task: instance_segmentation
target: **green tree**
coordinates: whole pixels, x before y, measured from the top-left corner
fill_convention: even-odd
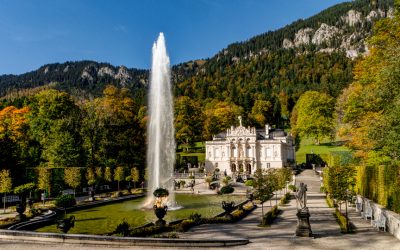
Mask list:
[[[281,168],[276,170],[277,182],[277,187],[278,189],[282,189],[285,188],[287,181],[290,181],[292,176],[292,173],[290,169],[288,168]]]
[[[198,133],[201,131],[202,125],[202,114],[199,103],[195,102],[190,98],[186,96],[182,96],[176,99],[174,107],[175,113],[175,127],[176,131],[175,136],[179,144],[183,144],[187,148],[198,138],[202,135]]]
[[[341,211],[341,206],[344,202],[346,206],[346,220],[348,226],[347,206],[347,202],[349,199],[350,192],[351,190],[351,186],[354,185],[354,177],[355,173],[354,168],[349,165],[333,165],[335,166],[330,166],[324,169],[324,185],[326,190],[329,194],[334,200],[337,205],[338,203]]]
[[[104,180],[104,176],[103,169],[102,167],[96,167],[95,170],[96,179],[98,183],[102,182]]]
[[[4,169],[0,171],[0,193],[3,193],[4,195],[4,212],[5,214],[6,205],[6,201],[7,193],[8,193],[12,191],[12,180],[10,172],[10,170],[6,170]]]
[[[51,176],[51,172],[50,168],[42,166],[40,167],[38,167],[38,188],[41,190],[46,191],[44,192],[48,195],[50,195],[51,191],[51,183],[52,179]]]
[[[87,167],[86,174],[86,179],[89,186],[92,186],[97,183],[95,182],[97,181],[95,173],[93,168],[89,167],[88,169]]]
[[[84,165],[84,160],[83,141],[80,132],[81,122],[80,111],[79,107],[75,104],[70,95],[66,93],[53,90],[46,90],[35,95],[30,105],[31,113],[29,121],[30,131],[33,137],[39,144],[39,150],[43,149],[41,152],[41,158],[45,164],[50,167],[70,167]]]
[[[294,108],[291,121],[292,127],[292,131],[302,137],[309,137],[314,138],[317,145],[321,139],[332,136],[334,127],[334,120],[333,116],[334,114],[335,100],[327,94],[314,91],[307,91],[300,97]]]
[[[113,176],[111,167],[106,167],[105,169],[104,176],[104,180],[109,183],[112,182],[113,178],[111,177]]]
[[[269,121],[271,124],[273,118],[272,105],[270,101],[260,100],[256,100],[252,108],[251,112],[251,116],[252,118],[255,122],[258,127],[264,127]]]
[[[243,114],[243,108],[232,103],[224,102],[215,102],[208,103],[204,112],[205,116],[204,127],[204,132],[203,136],[206,138],[211,138],[212,136],[224,131],[229,128],[233,125],[238,123],[236,118]]]
[[[64,169],[64,179],[66,184],[72,188],[73,188],[74,192],[74,196],[75,196],[76,188],[78,188],[80,186],[81,182],[81,169],[76,167],[70,167]]]
[[[253,186],[254,193],[253,194],[255,199],[259,200],[262,206],[262,217],[264,217],[264,203],[271,198],[274,190],[275,190],[274,186],[272,182],[272,175],[270,171],[263,170],[260,168],[255,171],[254,175]]]
[[[120,166],[116,167],[116,168],[114,172],[114,180],[117,181],[118,187],[118,191],[120,191],[120,181],[123,181],[125,177],[125,172],[124,167]]]
[[[131,181],[133,182],[134,186],[134,188],[136,188],[136,184],[139,180],[140,176],[139,174],[139,170],[135,167],[134,166],[131,170],[130,177],[131,175]]]

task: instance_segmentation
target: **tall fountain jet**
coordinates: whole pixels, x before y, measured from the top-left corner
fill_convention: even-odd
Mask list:
[[[175,148],[176,148],[174,131],[173,100],[171,91],[170,70],[170,61],[167,53],[164,34],[160,33],[157,41],[153,44],[152,53],[152,63],[150,87],[149,98],[149,119],[147,131],[148,140],[147,157],[148,179],[148,199],[145,206],[153,206],[153,191],[159,187],[168,189],[170,192],[168,204],[170,206],[175,204],[174,195],[172,191],[174,187],[173,174],[175,159]]]

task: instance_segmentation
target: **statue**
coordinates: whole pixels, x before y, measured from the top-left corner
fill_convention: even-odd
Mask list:
[[[240,127],[242,127],[242,117],[240,116],[238,116],[238,120],[239,120]]]
[[[299,189],[295,196],[297,201],[297,204],[301,206],[297,213],[298,221],[296,232],[296,236],[307,237],[312,237],[312,233],[310,224],[309,219],[310,215],[309,211],[307,207],[307,198],[306,193],[307,189],[307,185],[303,183],[300,183]]]
[[[307,202],[306,193],[307,189],[307,185],[303,183],[300,183],[300,186],[298,191],[296,195],[296,198],[299,205],[300,203],[300,209],[302,209],[307,208],[306,204]]]

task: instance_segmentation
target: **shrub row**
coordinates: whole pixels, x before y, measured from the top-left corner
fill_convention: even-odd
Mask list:
[[[267,226],[272,224],[272,223],[275,219],[278,216],[279,212],[278,206],[274,206],[271,210],[266,213],[262,219],[261,226]]]
[[[334,216],[335,216],[338,223],[341,229],[341,232],[344,233],[348,233],[352,232],[352,227],[350,221],[348,224],[347,221],[346,216],[341,213],[336,207],[335,210]]]
[[[329,196],[330,195],[326,195],[326,199],[327,205],[331,208],[335,207],[334,206],[334,202],[333,201]]]
[[[280,205],[287,204],[289,201],[291,197],[291,194],[290,193],[286,193],[280,200]]]

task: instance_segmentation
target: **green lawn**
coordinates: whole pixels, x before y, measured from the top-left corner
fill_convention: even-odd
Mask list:
[[[102,235],[112,232],[120,222],[121,223],[124,219],[135,227],[143,225],[147,223],[156,221],[157,219],[152,209],[146,210],[141,208],[145,198],[138,199],[91,208],[74,212],[67,215],[74,215],[76,218],[75,226],[67,233],[92,234]],[[179,219],[188,218],[191,213],[198,213],[205,217],[210,217],[222,212],[221,203],[223,200],[228,201],[234,201],[238,203],[245,200],[245,196],[231,195],[204,195],[176,194],[176,200],[183,209],[173,211],[169,211],[164,219],[168,222]],[[51,225],[35,230],[41,232],[60,232],[55,225]]]
[[[322,141],[319,145],[315,145],[314,141],[310,139],[302,139],[300,146],[296,153],[296,158],[297,164],[305,163],[306,161],[306,154],[310,154],[312,153],[321,155],[322,156],[320,157],[327,161],[326,157],[331,153],[329,152],[340,151],[349,151],[348,147],[343,146],[343,142],[339,141],[334,142],[326,141]]]
[[[205,153],[186,153],[182,152],[180,153],[176,153],[182,157],[185,156],[196,156],[198,157],[198,161],[201,162],[205,162]]]
[[[182,156],[180,157],[187,156],[197,156],[199,162],[205,162],[205,153],[203,152],[188,153],[186,152],[180,152],[176,154]],[[196,148],[205,147],[205,146],[204,142],[195,142],[193,146],[193,148]],[[178,147],[179,148],[181,148],[180,144]]]

